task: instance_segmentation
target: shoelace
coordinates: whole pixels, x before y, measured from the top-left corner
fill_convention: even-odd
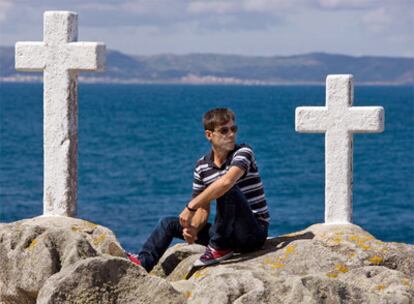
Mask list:
[[[207,247],[205,252],[201,258],[204,259],[212,259],[214,258],[212,250],[209,246]]]

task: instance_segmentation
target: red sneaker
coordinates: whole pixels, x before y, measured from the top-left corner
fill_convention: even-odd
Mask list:
[[[194,266],[206,266],[221,263],[219,262],[229,258],[233,255],[233,251],[230,249],[218,250],[208,245],[205,251],[205,252],[199,259],[195,261]]]
[[[125,253],[130,261],[139,266],[141,266],[141,262],[138,257],[138,255],[130,253],[131,252],[125,252]]]

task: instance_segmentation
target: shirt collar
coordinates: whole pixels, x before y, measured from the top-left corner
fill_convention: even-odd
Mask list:
[[[223,163],[222,167],[226,165],[230,164],[231,159],[235,151],[237,151],[239,147],[240,146],[236,144],[233,150],[229,152],[229,153],[227,157],[225,162]],[[217,167],[217,166],[214,162],[214,153],[212,149],[209,154],[207,156],[207,160],[211,166],[219,169],[221,169]]]

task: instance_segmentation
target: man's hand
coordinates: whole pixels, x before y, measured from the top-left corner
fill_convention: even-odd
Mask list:
[[[183,231],[183,236],[187,243],[189,244],[193,244],[197,239],[197,232],[195,228],[194,227],[190,227],[188,228],[184,228]]]
[[[179,219],[180,223],[183,228],[190,228],[191,226],[191,222],[194,215],[194,212],[189,211],[187,208],[184,208],[184,209],[181,213],[179,217]]]

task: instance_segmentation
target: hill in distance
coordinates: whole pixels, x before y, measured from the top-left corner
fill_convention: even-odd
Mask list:
[[[327,74],[353,74],[358,84],[373,85],[414,85],[414,58],[365,56],[357,57],[353,56],[321,53],[315,53],[287,56],[273,56],[269,57],[213,54],[196,54],[180,55],[168,54],[141,56],[132,56],[113,50],[107,50],[106,59],[106,71],[102,73],[80,73],[80,81],[94,83],[164,83],[199,84],[260,84],[264,85],[281,84],[324,84]],[[14,47],[0,47],[0,82],[38,82],[42,80],[42,74],[17,72],[14,67]]]

